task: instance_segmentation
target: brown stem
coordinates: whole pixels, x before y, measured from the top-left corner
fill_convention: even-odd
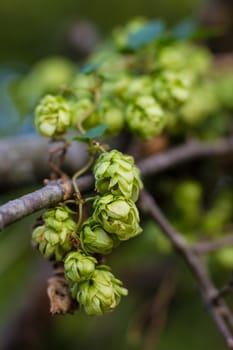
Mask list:
[[[204,254],[218,250],[233,245],[233,235],[231,234],[224,236],[223,238],[212,241],[207,241],[199,242],[192,246],[192,248],[196,253],[200,254]]]
[[[183,162],[192,160],[192,159],[210,156],[222,156],[233,152],[233,137],[212,143],[202,143],[195,141],[190,142],[161,153],[161,154],[149,157],[144,160],[140,161],[137,165],[140,169],[143,177],[157,174],[163,171]],[[41,209],[57,204],[63,199],[66,192],[65,184],[62,185],[59,181],[56,181],[48,185],[43,188],[5,204],[0,207],[0,230],[12,223]],[[84,176],[79,179],[79,189],[84,192],[93,186],[94,180],[92,176]],[[69,188],[71,183],[69,183]]]
[[[164,215],[151,195],[144,190],[141,194],[140,203],[140,207],[144,212],[152,217],[161,228],[166,236],[170,241],[175,249],[179,252],[190,268],[199,286],[203,299],[217,326],[224,338],[230,350],[233,349],[233,337],[229,325],[229,323],[232,327],[232,314],[229,308],[218,294],[218,291],[212,282],[208,274],[206,266],[201,259],[186,242],[186,241],[182,235],[176,232]]]

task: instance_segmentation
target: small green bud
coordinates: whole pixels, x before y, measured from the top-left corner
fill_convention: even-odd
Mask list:
[[[39,105],[36,107],[35,114],[35,125],[39,133],[44,136],[49,137],[59,138],[66,133],[71,123],[71,112],[68,104],[65,99],[61,96],[46,95],[41,101]]]
[[[233,262],[233,252],[232,247],[225,247],[225,248],[215,252],[214,256],[218,263],[219,263],[226,268],[232,270]]]
[[[189,226],[194,225],[198,222],[201,215],[202,195],[202,187],[197,181],[186,180],[179,183],[175,189],[174,196],[174,201],[178,209],[182,215],[184,222],[188,222]]]
[[[124,155],[120,152],[116,150],[112,150],[112,151],[101,154],[98,159],[95,165],[94,170],[96,185],[96,189],[102,194],[110,192],[115,195],[121,195],[134,201],[138,199],[139,192],[142,187],[142,183],[140,179],[139,169],[135,166],[133,157],[126,155]]]
[[[114,276],[111,272],[106,270],[104,266],[99,266],[93,273],[92,277],[88,280],[81,283],[75,283],[72,288],[71,292],[74,298],[76,298],[78,302],[88,315],[101,315],[108,312],[112,312],[119,303],[121,299],[121,296],[126,296],[128,293],[127,289],[122,287],[122,282],[116,278]]]
[[[126,119],[129,129],[138,136],[144,139],[149,139],[161,133],[165,125],[165,115],[163,110],[156,100],[151,96],[144,95],[135,99],[128,107],[126,111]]]
[[[127,240],[137,235],[143,231],[139,225],[139,214],[137,209],[133,201],[122,196],[116,196],[109,194],[102,197],[98,197],[93,204],[94,208],[93,218],[109,233],[117,236],[119,240]]]
[[[188,99],[190,91],[191,80],[188,74],[171,71],[164,71],[155,78],[153,85],[153,89],[156,99],[165,107],[172,109],[176,109]]]
[[[216,93],[214,84],[210,81],[198,85],[193,88],[190,94],[190,98],[187,101],[181,108],[181,117],[184,122],[192,127],[197,125],[204,121],[207,117],[217,113],[219,109],[219,102]]]
[[[144,96],[145,95],[151,95],[152,93],[152,81],[151,77],[145,75],[141,75],[143,76],[135,77],[130,79],[128,85],[127,90],[125,93],[125,97],[128,99],[133,99],[141,95],[143,91]]]
[[[100,224],[96,222],[91,218],[89,218],[82,226],[80,234],[80,241],[82,246],[85,251],[95,253],[106,255],[104,254],[110,254],[114,246],[115,247],[118,243],[118,239],[112,235],[111,236],[104,230]]]
[[[68,254],[65,259],[64,264],[65,274],[68,279],[73,282],[80,282],[86,280],[88,280],[92,275],[95,269],[95,264],[96,266],[97,261],[94,257],[85,255],[79,251],[75,252],[68,253]]]
[[[227,189],[220,194],[215,200],[211,209],[209,209],[207,213],[203,216],[202,223],[202,228],[203,232],[213,235],[224,231],[227,226],[231,221],[232,220],[233,208],[232,191],[228,189],[227,191]]]

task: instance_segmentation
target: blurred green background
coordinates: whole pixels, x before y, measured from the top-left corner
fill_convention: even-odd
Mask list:
[[[201,0],[127,0],[123,1],[115,0],[94,0],[90,1],[78,0],[68,0],[64,1],[60,0],[52,0],[48,1],[44,0],[1,0],[0,9],[1,22],[0,25],[0,40],[1,44],[0,61],[8,64],[9,61],[16,62],[34,62],[40,58],[49,55],[63,53],[63,37],[71,23],[75,21],[84,19],[89,20],[96,25],[103,35],[117,25],[125,23],[129,19],[135,16],[145,16],[151,18],[163,18],[170,23],[174,23],[184,17],[194,16],[198,13]]]
[[[147,223],[144,234],[116,250],[108,260],[115,274],[121,278],[129,289],[129,297],[125,298],[114,313],[100,317],[87,317],[82,311],[70,316],[50,317],[45,294],[45,283],[48,272],[48,266],[31,246],[30,237],[35,215],[11,226],[0,235],[0,338],[5,349],[97,349],[148,350],[152,349],[165,350],[188,350],[225,349],[225,345],[208,313],[203,305],[197,288],[189,272],[177,256],[169,251],[168,242],[166,242],[152,223]],[[42,58],[52,55],[64,55],[76,61],[80,60],[81,56],[75,57],[75,49],[68,43],[70,30],[73,24],[83,20],[90,21],[99,31],[102,38],[115,26],[123,23],[135,16],[145,16],[151,18],[162,18],[169,24],[173,24],[185,17],[197,18],[202,4],[202,0],[94,0],[90,1],[78,0],[0,0],[0,135],[4,137],[33,132],[32,128],[22,127],[23,123],[8,93],[8,87],[12,78],[28,70],[30,66]],[[13,190],[9,193],[0,195],[1,204],[24,193],[30,192],[33,188],[26,188],[17,192]],[[161,287],[164,295],[169,291],[165,304],[154,305]],[[222,281],[230,272],[226,269],[221,274]],[[162,254],[157,247],[165,247]],[[26,315],[22,314],[21,309],[27,310]],[[37,297],[37,293],[42,293],[42,297]],[[34,295],[36,301],[30,301]]]

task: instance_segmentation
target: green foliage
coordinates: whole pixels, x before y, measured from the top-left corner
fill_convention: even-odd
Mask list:
[[[15,88],[15,96],[23,94],[29,111],[36,101],[45,93],[54,93],[62,95],[71,112],[71,122],[65,124],[64,133],[68,127],[80,131],[85,131],[97,127],[101,124],[106,124],[105,137],[118,135],[125,127],[133,134],[144,139],[150,139],[161,134],[180,135],[184,136],[191,133],[197,137],[203,138],[218,137],[215,125],[219,119],[220,110],[224,116],[221,129],[229,130],[229,116],[232,112],[232,93],[233,89],[232,71],[220,71],[217,75],[213,67],[211,54],[205,48],[195,45],[192,39],[198,32],[196,26],[189,22],[182,23],[174,28],[173,32],[167,30],[161,21],[149,21],[143,18],[138,18],[129,22],[126,26],[115,29],[109,40],[88,59],[86,65],[78,71],[70,62],[56,58],[52,58],[38,63],[32,71],[25,77],[20,79],[20,83]],[[50,132],[43,132],[43,125],[38,128],[43,135],[52,136]],[[164,40],[170,36],[173,40]]]

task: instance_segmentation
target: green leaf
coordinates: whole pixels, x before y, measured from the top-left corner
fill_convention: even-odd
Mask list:
[[[151,21],[144,26],[140,29],[128,35],[128,48],[133,50],[138,49],[150,43],[156,39],[160,38],[164,32],[165,28],[164,22],[159,20],[157,21]]]
[[[174,36],[178,39],[189,39],[197,29],[197,25],[196,24],[193,20],[187,19],[185,19],[178,23],[173,30]]]
[[[70,139],[70,141],[76,141],[85,143],[89,143],[90,142],[90,138],[87,138],[83,135],[78,135],[80,136],[76,136]]]
[[[103,136],[104,133],[108,127],[106,124],[102,124],[95,127],[94,127],[88,130],[85,134],[76,136],[71,139],[70,141],[76,141],[85,143],[89,143],[90,141],[90,140]]]
[[[104,63],[100,61],[100,62],[93,63],[86,65],[85,66],[81,68],[80,72],[84,74],[91,74],[95,72],[95,71]]]
[[[197,23],[194,21],[189,19],[185,19],[176,25],[174,29],[173,28],[173,33],[176,39],[183,40],[187,39],[194,40],[200,40],[207,39],[214,36],[221,34],[219,31],[213,28],[203,28],[199,27]]]
[[[102,124],[95,127],[94,127],[88,130],[83,136],[87,138],[92,139],[103,136],[104,133],[108,127],[106,124]]]

